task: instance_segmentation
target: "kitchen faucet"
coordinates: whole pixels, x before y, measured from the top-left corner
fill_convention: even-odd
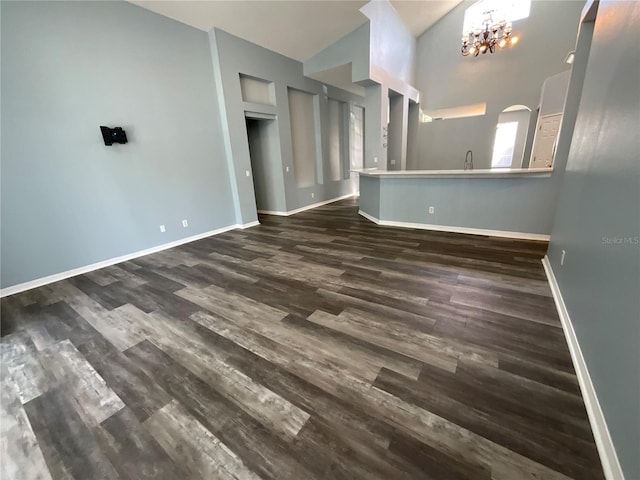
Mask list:
[[[473,170],[473,155],[472,150],[468,150],[465,157],[464,168],[464,170]]]

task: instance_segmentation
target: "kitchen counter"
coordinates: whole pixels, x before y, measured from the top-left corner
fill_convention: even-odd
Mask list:
[[[522,169],[509,169],[503,168],[466,170],[381,170],[374,168],[368,168],[364,169],[352,169],[351,172],[356,173],[360,175],[383,178],[430,178],[434,177],[443,178],[474,178],[479,177],[492,178],[531,177],[550,177],[553,170],[552,168]]]

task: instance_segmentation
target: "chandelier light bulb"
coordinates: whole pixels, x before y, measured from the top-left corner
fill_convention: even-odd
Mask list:
[[[463,33],[461,45],[461,54],[464,56],[478,56],[480,53],[485,54],[488,52],[493,54],[497,48],[503,48],[509,44],[514,46],[518,41],[518,37],[511,37],[512,27],[512,23],[503,18],[494,21],[493,16],[504,17],[501,12],[494,10],[484,12],[484,18],[480,27],[477,24],[468,31]]]

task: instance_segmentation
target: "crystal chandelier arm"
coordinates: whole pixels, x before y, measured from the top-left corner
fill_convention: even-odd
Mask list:
[[[505,47],[508,43],[515,44],[517,40],[517,36],[511,39],[512,27],[512,23],[503,18],[494,22],[492,15],[493,11],[483,12],[482,28],[473,27],[462,36],[461,54],[464,56],[484,54],[488,53],[494,53],[497,46],[501,48]]]

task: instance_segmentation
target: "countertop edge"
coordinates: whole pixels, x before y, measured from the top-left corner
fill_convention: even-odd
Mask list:
[[[466,170],[425,170],[403,171],[389,171],[374,169],[353,169],[349,172],[365,176],[383,178],[505,178],[522,177],[547,178],[551,176],[553,168],[544,168],[542,169],[522,169],[502,170],[498,169]]]

